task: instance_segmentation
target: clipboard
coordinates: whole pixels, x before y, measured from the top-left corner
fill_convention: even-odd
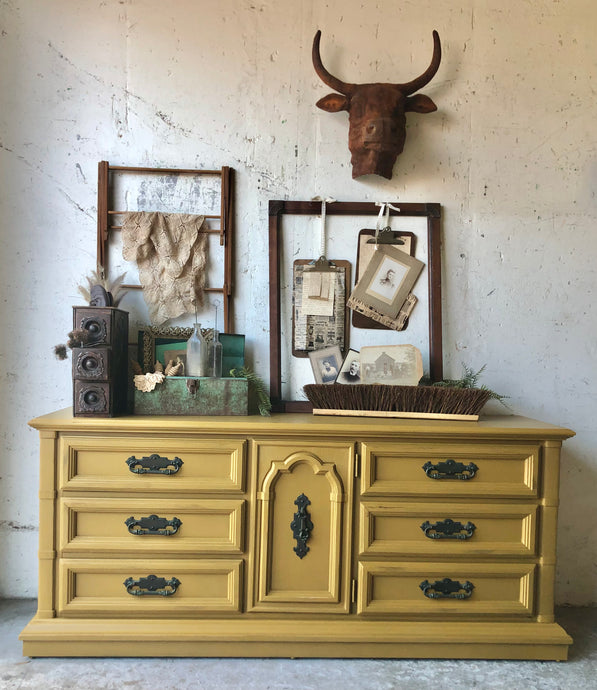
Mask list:
[[[326,265],[321,263],[322,259],[315,261],[298,259],[293,262],[293,277],[292,288],[293,292],[292,309],[292,356],[303,358],[308,357],[310,352],[332,346],[338,345],[343,355],[349,349],[350,313],[347,302],[351,287],[351,262],[344,260],[327,261]],[[315,315],[301,315],[301,307],[303,298],[304,274],[311,271],[315,273],[320,272],[330,273],[339,276],[334,285],[334,308],[331,316]]]
[[[355,286],[366,270],[372,251],[374,252],[376,229],[362,229],[358,235]],[[378,243],[383,244],[395,244],[397,248],[414,257],[416,249],[416,243],[417,237],[415,233],[388,229],[383,229],[378,236]],[[393,330],[389,327],[353,309],[352,314],[352,326],[356,328]],[[407,321],[403,330],[409,326]]]

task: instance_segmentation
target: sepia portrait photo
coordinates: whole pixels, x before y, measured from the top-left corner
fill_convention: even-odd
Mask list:
[[[348,301],[349,306],[354,309],[363,305],[383,315],[395,318],[399,312],[424,266],[424,263],[400,250],[388,245],[379,245],[368,265],[362,277],[356,285]]]
[[[339,345],[309,352],[309,357],[316,383],[321,384],[330,384],[335,382],[342,365],[342,355]]]
[[[345,358],[340,371],[336,379],[336,383],[347,384],[357,384],[362,383],[360,367],[360,356],[358,351],[351,349],[350,348]]]

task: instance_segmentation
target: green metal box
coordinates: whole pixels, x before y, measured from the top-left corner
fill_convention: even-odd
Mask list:
[[[134,413],[141,415],[199,415],[212,416],[235,415],[249,415],[248,394],[248,381],[244,378],[167,377],[162,383],[157,385],[153,391],[145,392],[134,389]]]

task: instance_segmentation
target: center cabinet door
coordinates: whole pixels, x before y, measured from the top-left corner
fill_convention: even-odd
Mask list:
[[[352,523],[352,490],[354,467],[354,444],[347,442],[317,442],[316,446],[306,441],[289,438],[282,441],[254,441],[252,449],[257,469],[256,485],[255,520],[257,531],[255,543],[255,571],[252,610],[272,612],[311,612],[348,613],[350,606],[350,546]]]

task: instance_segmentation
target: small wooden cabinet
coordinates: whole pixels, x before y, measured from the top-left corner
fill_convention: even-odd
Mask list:
[[[39,611],[20,636],[27,656],[240,656],[566,659],[571,640],[553,617],[560,446],[572,431],[521,417],[492,417],[473,422],[326,417],[292,414],[263,417],[159,417],[75,418],[67,409],[32,420],[41,440]]]

